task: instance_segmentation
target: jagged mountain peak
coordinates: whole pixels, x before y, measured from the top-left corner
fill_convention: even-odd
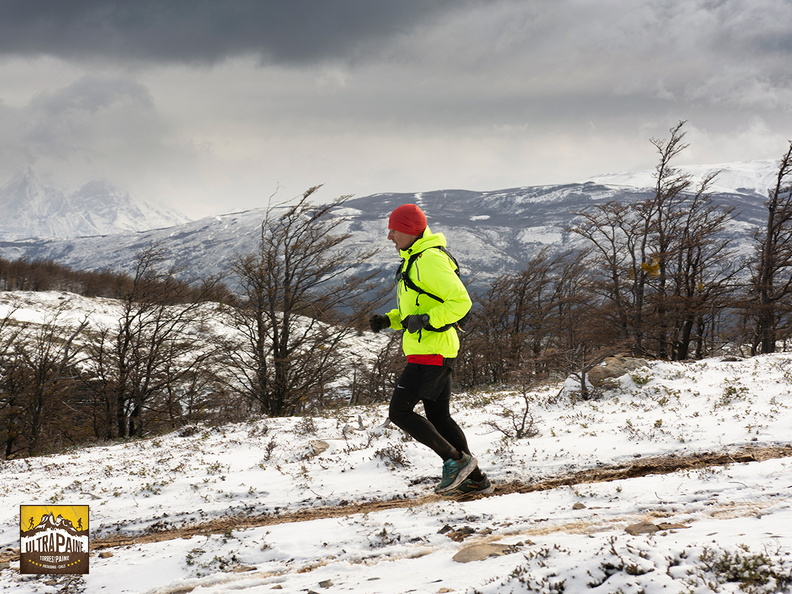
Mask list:
[[[190,219],[170,208],[152,205],[144,201],[132,198],[129,193],[103,180],[90,181],[74,192],[66,193],[41,181],[32,169],[29,168],[0,187],[0,239],[10,241],[28,238],[62,239],[79,237],[143,231],[183,224]]]
[[[0,190],[0,214],[3,220],[0,224],[3,228],[9,226],[9,221],[19,217],[20,213],[26,213],[30,216],[40,216],[46,214],[48,202],[51,205],[61,203],[64,198],[63,193],[53,188],[46,188],[31,169],[27,168],[24,172],[10,179]]]

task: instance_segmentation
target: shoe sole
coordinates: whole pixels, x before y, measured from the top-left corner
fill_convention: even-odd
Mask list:
[[[494,487],[495,486],[491,485],[483,489],[461,492],[463,491],[453,492],[446,492],[441,494],[447,497],[459,497],[477,495],[486,495],[490,494],[494,492]]]
[[[435,494],[445,494],[459,486],[473,471],[477,466],[477,459],[471,455],[470,462],[460,469],[454,481],[447,486],[440,490],[435,490]]]

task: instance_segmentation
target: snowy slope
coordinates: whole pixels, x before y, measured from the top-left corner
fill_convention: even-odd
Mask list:
[[[14,593],[181,593],[348,592],[375,593],[644,592],[790,592],[792,583],[792,354],[785,353],[738,360],[711,359],[685,363],[654,362],[623,378],[598,401],[580,401],[553,384],[527,394],[538,436],[519,440],[500,430],[526,405],[521,395],[504,390],[455,395],[454,410],[483,468],[498,487],[494,495],[462,502],[434,496],[441,461],[393,427],[382,427],[386,406],[349,407],[312,420],[259,418],[226,427],[201,427],[154,438],[78,449],[52,456],[6,461],[0,467],[0,549],[10,561],[0,572],[0,591]],[[89,576],[20,576],[12,549],[19,546],[19,504],[89,504],[93,551]],[[727,455],[696,467],[706,452]],[[753,448],[750,456],[740,456],[741,448]],[[32,304],[26,316],[36,318]]]

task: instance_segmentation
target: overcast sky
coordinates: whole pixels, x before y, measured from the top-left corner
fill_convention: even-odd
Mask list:
[[[71,190],[92,179],[107,179],[143,199],[170,204],[194,217],[260,206],[275,192],[285,199],[323,183],[322,197],[447,189],[492,190],[518,186],[580,181],[594,175],[654,167],[657,156],[649,138],[666,138],[670,127],[685,119],[689,147],[678,165],[780,158],[792,135],[792,0],[0,0],[0,184],[29,168],[49,183]]]

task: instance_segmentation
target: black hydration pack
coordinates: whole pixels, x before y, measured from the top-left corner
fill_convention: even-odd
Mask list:
[[[395,279],[395,283],[403,282],[406,287],[419,294],[425,295],[441,303],[444,303],[444,299],[425,290],[417,285],[409,276],[410,270],[416,259],[423,255],[423,251],[411,255],[407,261],[407,263],[403,270],[400,262]],[[443,332],[448,330],[453,327],[462,332],[470,314],[468,312],[464,317],[455,322],[447,324],[439,328],[428,326],[426,329],[437,332]],[[426,249],[438,249],[447,255],[454,265],[457,276],[461,277],[459,264],[452,254],[444,246],[433,246]],[[418,297],[416,297],[416,305],[418,305]]]

